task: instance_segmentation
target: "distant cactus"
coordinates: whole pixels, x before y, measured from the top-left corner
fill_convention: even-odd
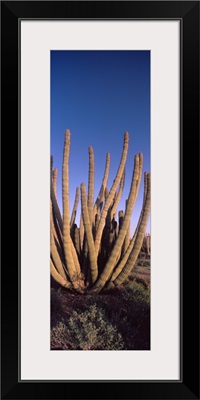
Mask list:
[[[148,258],[150,257],[151,249],[151,236],[150,234],[146,234],[143,239],[143,241],[141,249],[141,255],[146,256],[144,257]]]
[[[53,157],[51,157],[51,201],[50,205],[51,235],[51,264],[50,271],[54,280],[64,287],[82,293],[86,292],[97,293],[105,288],[121,285],[134,267],[141,249],[145,246],[148,255],[150,255],[150,237],[145,235],[148,218],[150,211],[150,173],[144,173],[144,190],[143,203],[137,226],[132,237],[130,237],[130,220],[133,208],[137,198],[142,176],[143,153],[134,156],[134,165],[129,195],[126,204],[125,211],[120,210],[118,221],[116,219],[116,213],[123,190],[125,177],[125,167],[128,150],[129,136],[125,131],[122,154],[117,172],[110,191],[107,186],[110,163],[110,154],[107,153],[104,175],[97,199],[94,202],[94,155],[93,148],[89,146],[88,194],[85,183],[81,183],[80,187],[81,201],[81,209],[80,228],[75,223],[76,215],[79,199],[79,189],[77,187],[73,210],[70,219],[69,196],[69,164],[70,142],[70,132],[68,129],[65,133],[62,174],[62,189],[63,217],[58,206],[56,188],[58,171],[53,166]]]

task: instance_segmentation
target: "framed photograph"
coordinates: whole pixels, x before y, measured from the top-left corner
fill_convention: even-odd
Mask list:
[[[5,260],[2,264],[2,368],[1,375],[2,399],[131,399],[199,399],[199,282],[198,235],[195,231],[199,206],[198,192],[199,128],[199,1],[133,1],[129,2],[58,1],[37,2],[3,1],[1,5],[2,49],[2,136],[6,187],[6,231]],[[15,231],[13,224],[13,215],[19,213]],[[15,157],[8,155],[7,149],[14,150]],[[18,191],[12,187],[18,180]]]

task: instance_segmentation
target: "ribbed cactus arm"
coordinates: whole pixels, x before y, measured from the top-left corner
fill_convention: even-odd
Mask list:
[[[149,257],[150,253],[150,237],[148,234],[146,237],[146,244],[147,254]]]
[[[116,177],[114,181],[104,205],[101,215],[101,218],[98,227],[95,240],[95,246],[96,254],[98,254],[100,246],[102,235],[103,229],[105,224],[105,220],[107,215],[108,210],[112,203],[114,198],[115,193],[122,177],[122,176],[125,166],[128,150],[129,137],[128,132],[125,132],[124,137],[124,141],[122,154]]]
[[[50,258],[50,271],[51,275],[55,281],[61,285],[62,286],[69,289],[71,288],[71,284],[59,274],[54,265],[52,260]]]
[[[89,214],[87,205],[86,188],[84,183],[82,183],[81,186],[81,208],[83,220],[85,231],[87,241],[89,257],[91,272],[92,284],[96,281],[98,273],[97,260],[97,258],[95,250],[94,243],[91,226],[89,218]]]
[[[95,285],[93,290],[99,292],[106,283],[109,280],[116,265],[116,261],[118,260],[119,254],[121,252],[123,243],[126,235],[129,224],[130,219],[132,212],[137,196],[137,186],[139,175],[139,157],[137,154],[134,159],[134,168],[132,178],[131,186],[128,199],[127,201],[127,205],[124,217],[121,228],[117,237],[109,258],[105,266],[103,271]]]
[[[102,200],[102,192],[104,192],[104,190],[107,185],[108,178],[109,174],[110,164],[110,153],[107,153],[106,156],[106,162],[105,166],[104,175],[102,181],[101,187],[98,194],[97,198],[95,202],[95,205],[98,205]]]
[[[127,278],[131,271],[134,266],[139,254],[143,241],[145,233],[149,215],[150,211],[150,192],[151,194],[150,185],[150,173],[148,173],[147,178],[147,190],[146,197],[143,214],[141,220],[140,224],[135,241],[135,243],[127,262],[121,272],[115,280],[114,283],[115,285],[119,285],[123,283],[123,281]]]
[[[105,186],[106,188],[108,182],[108,178],[110,167],[110,153],[107,153],[106,156],[106,163],[103,177],[102,182],[97,198],[95,202],[95,204],[98,204],[101,199],[102,188],[105,189]]]
[[[116,195],[116,198],[112,207],[111,215],[111,219],[114,218],[115,218],[116,212],[122,195],[125,181],[125,169],[124,169],[122,177],[120,183],[119,189]]]
[[[146,199],[147,189],[147,175],[148,175],[145,171],[144,176],[144,188],[143,203],[142,207],[138,221],[137,226],[127,249],[117,266],[114,271],[111,277],[110,282],[113,282],[121,272],[123,269],[128,260],[129,257],[133,249],[137,235],[140,225],[142,218],[144,212]]]
[[[144,172],[144,187],[143,202],[144,205],[146,197],[147,191],[147,179],[148,173],[146,172]]]
[[[141,211],[138,221],[137,226],[134,233],[134,241],[135,239],[140,225],[144,210],[146,201],[147,189],[147,179],[148,173],[146,172],[144,172],[144,185],[143,198],[143,202]]]
[[[80,248],[80,242],[79,227],[78,229],[77,225],[75,225],[74,230],[74,245],[78,256],[79,258],[81,253]]]
[[[93,223],[93,214],[94,196],[94,152],[92,146],[89,146],[88,150],[89,152],[89,169],[88,188],[88,209],[91,227],[92,227]]]
[[[126,235],[124,241],[122,249],[121,257],[123,257],[123,256],[128,248],[130,241],[130,220],[129,223]]]
[[[113,273],[111,277],[110,282],[113,282],[117,277],[120,273],[124,267],[126,263],[127,262],[133,248],[135,242],[135,238],[133,237],[130,242],[128,247],[126,251],[116,268]]]
[[[58,170],[57,168],[53,168],[52,173],[53,183],[53,187],[56,198],[57,198],[57,186],[58,174]]]
[[[106,156],[106,163],[105,167],[104,174],[102,182],[102,186],[105,188],[107,185],[109,173],[110,167],[110,153],[107,153]]]
[[[63,213],[63,245],[66,265],[71,281],[74,282],[76,274],[76,271],[72,254],[71,249],[70,223],[70,216],[69,193],[69,164],[70,142],[70,131],[66,130],[65,134],[65,138],[63,155],[62,178],[62,191]]]
[[[84,228],[82,216],[81,214],[80,219],[80,229],[79,227],[80,233],[79,231],[80,237],[80,247],[81,251],[83,250],[84,238]]]
[[[77,187],[76,190],[74,204],[71,216],[70,224],[70,228],[72,228],[75,221],[77,210],[79,199],[79,187]]]
[[[66,274],[63,267],[62,262],[59,255],[55,242],[54,233],[53,217],[52,206],[52,202],[50,205],[50,250],[53,261],[58,271],[63,278],[66,279]]]
[[[74,262],[74,264],[76,271],[77,274],[79,277],[81,272],[80,265],[78,257],[75,246],[71,237],[70,236],[71,250],[72,255]]]
[[[138,187],[138,191],[140,186],[142,176],[143,160],[143,154],[141,151],[139,154],[139,174]]]
[[[105,167],[104,174],[101,186],[94,206],[93,211],[94,219],[96,215],[96,214],[100,215],[100,206],[103,204],[105,196],[105,189],[107,186],[108,179],[110,166],[110,153],[107,153],[106,156],[106,162]]]
[[[63,221],[58,204],[57,199],[55,195],[53,184],[53,180],[51,178],[50,187],[51,199],[53,208],[53,212],[58,222],[59,227],[61,232],[63,232]]]

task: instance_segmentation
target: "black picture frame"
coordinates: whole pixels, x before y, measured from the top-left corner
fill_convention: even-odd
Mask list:
[[[199,399],[199,252],[198,234],[194,228],[198,225],[199,198],[198,193],[199,173],[199,59],[199,1],[59,1],[1,1],[1,31],[2,35],[1,64],[2,102],[1,113],[2,129],[1,138],[3,151],[2,156],[2,164],[3,168],[2,179],[6,188],[2,191],[2,214],[6,216],[2,233],[3,242],[2,249],[3,254],[1,272],[2,281],[1,290],[2,299],[1,322],[1,393],[2,399],[153,399]],[[44,381],[38,382],[31,381],[19,382],[18,337],[19,328],[18,319],[18,306],[20,286],[17,264],[17,253],[20,268],[20,133],[20,117],[18,113],[20,101],[18,82],[19,75],[18,52],[18,37],[19,19],[37,19],[147,19],[181,19],[182,32],[181,37],[181,135],[181,168],[180,189],[181,199],[180,210],[181,224],[180,228],[181,236],[180,250],[181,266],[181,381]],[[18,194],[9,180],[13,183],[18,181]],[[13,225],[13,217],[18,215],[18,222]],[[8,164],[12,172],[8,173]]]

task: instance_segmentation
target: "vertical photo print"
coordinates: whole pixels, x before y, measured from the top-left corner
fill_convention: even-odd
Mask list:
[[[151,202],[150,157],[150,51],[100,50],[61,51],[52,50],[50,57],[50,103],[51,111],[50,188],[50,253],[51,317],[50,350],[151,350],[150,333],[151,248],[150,210]]]

